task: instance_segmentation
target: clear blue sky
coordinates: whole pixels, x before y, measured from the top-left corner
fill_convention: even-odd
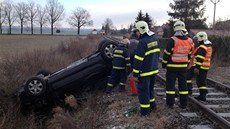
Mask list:
[[[89,11],[91,15],[91,18],[94,22],[94,26],[89,28],[101,28],[101,27],[104,22],[106,18],[110,18],[113,22],[117,29],[119,29],[122,27],[126,27],[130,24],[135,20],[135,18],[140,10],[144,13],[148,12],[148,14],[153,18],[157,25],[161,25],[166,22],[169,18],[168,14],[167,16],[167,11],[171,11],[169,4],[170,2],[173,3],[173,0],[57,0],[64,6],[65,10],[65,18],[66,18],[70,15],[71,11],[75,9],[77,7],[81,7]],[[220,19],[220,18],[224,20],[229,19],[230,19],[230,9],[229,11],[230,0],[220,0],[216,7],[216,20]],[[213,23],[214,5],[210,0],[206,0],[205,4],[206,6],[206,11],[205,16],[208,17],[207,24]],[[41,5],[46,5],[46,0],[31,0]],[[63,27],[69,27],[68,23],[65,21],[59,24]],[[26,2],[29,0],[13,0],[15,3],[23,1]]]

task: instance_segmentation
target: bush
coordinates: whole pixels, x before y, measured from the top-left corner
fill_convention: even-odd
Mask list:
[[[212,36],[214,37],[210,37],[209,39],[212,43],[213,53],[212,57],[214,65],[229,66],[230,64],[230,37],[218,37]]]

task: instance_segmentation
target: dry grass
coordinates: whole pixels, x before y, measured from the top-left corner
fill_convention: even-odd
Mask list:
[[[22,36],[23,37],[17,36],[8,37],[5,35],[1,36],[1,40],[0,44],[2,45],[4,41],[2,37],[6,40],[10,40],[8,46],[11,42],[11,46],[8,48],[21,47],[14,44],[12,40],[19,41],[23,44],[23,50],[6,54],[0,55],[1,59],[0,64],[0,102],[0,129],[11,129],[15,128],[20,129],[37,129],[52,128],[56,128],[53,123],[69,119],[70,122],[63,125],[67,127],[75,127],[70,124],[72,120],[70,119],[68,115],[64,117],[58,117],[64,113],[60,110],[54,110],[53,120],[58,119],[56,122],[54,121],[47,123],[47,119],[50,119],[49,116],[41,116],[37,114],[31,114],[24,116],[20,113],[19,108],[19,102],[15,98],[15,92],[21,84],[31,76],[32,76],[42,69],[47,69],[52,72],[56,71],[85,56],[93,52],[100,40],[100,38],[96,37],[89,37],[85,39],[80,38],[70,39],[66,40],[65,42],[57,41],[50,43],[44,42],[43,41],[48,40],[43,37],[43,40],[39,37],[30,36],[26,37]],[[42,41],[44,45],[39,44],[35,44]],[[50,45],[53,47],[46,48]],[[49,41],[53,37],[49,37]],[[41,47],[42,48],[36,47],[36,45]],[[35,39],[40,41],[34,41]],[[60,42],[56,44],[55,42]]]
[[[45,68],[53,72],[69,64],[70,63],[83,57],[95,50],[100,40],[98,37],[89,36],[87,39],[70,39],[65,42],[61,43],[54,47],[47,49],[37,49],[33,51],[27,51],[10,54],[3,56],[0,62],[0,104],[0,129],[11,129],[15,128],[20,129],[81,129],[115,128],[118,129],[122,128],[131,129],[139,128],[162,129],[170,127],[168,124],[172,121],[168,117],[170,111],[164,107],[164,98],[156,97],[158,107],[156,111],[152,112],[149,117],[141,117],[139,113],[139,102],[137,96],[131,96],[131,92],[130,87],[126,87],[127,91],[124,93],[120,93],[116,90],[114,94],[108,96],[101,92],[89,94],[87,96],[87,101],[83,101],[80,105],[76,103],[76,100],[71,96],[66,97],[66,103],[75,110],[67,111],[59,107],[53,109],[51,116],[43,116],[31,113],[24,117],[19,111],[19,103],[13,99],[14,91],[29,77],[33,75],[41,69]]]
[[[167,128],[167,123],[169,123],[169,118],[167,118],[167,114],[166,114],[168,109],[166,109],[162,100],[161,99],[163,98],[156,98],[157,101],[158,99],[157,105],[157,109],[150,114],[150,116],[145,117],[141,117],[140,113],[139,112],[139,104],[138,97],[136,96],[131,96],[131,92],[130,94],[131,89],[127,86],[127,92],[125,93],[117,93],[111,96],[104,96],[105,102],[107,102],[108,107],[106,110],[106,115],[104,120],[106,124],[102,127],[109,128],[123,128],[132,129],[137,128],[162,129]]]
[[[25,51],[32,51],[35,49],[50,49],[50,47],[54,47],[58,45],[63,42],[67,42],[65,41],[71,39],[75,39],[78,37],[74,36],[58,36],[40,35],[0,35],[0,56],[6,54],[13,53],[18,52],[16,53],[21,53]]]
[[[61,107],[57,107],[53,109],[53,118],[48,121],[47,126],[48,129],[76,129],[76,124],[73,118],[69,113],[64,111]]]

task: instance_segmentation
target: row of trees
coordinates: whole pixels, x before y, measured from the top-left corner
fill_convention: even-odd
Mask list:
[[[11,29],[12,25],[16,22],[21,26],[21,34],[23,34],[23,29],[24,25],[29,23],[31,27],[31,35],[34,31],[33,29],[34,24],[40,27],[40,32],[42,35],[42,29],[43,25],[49,24],[51,29],[51,33],[53,36],[54,25],[60,21],[64,19],[64,14],[65,10],[62,4],[57,1],[59,0],[47,0],[47,4],[42,7],[41,5],[37,4],[32,1],[26,2],[13,3],[13,0],[6,0],[0,3],[0,34],[2,34],[2,27],[4,24],[9,26],[9,30],[8,33],[11,34]],[[207,19],[204,15],[206,8],[204,5],[205,0],[174,0],[174,2],[170,3],[169,6],[173,11],[167,11],[168,15],[171,17],[166,25],[164,32],[164,36],[167,37],[173,33],[173,24],[175,19],[179,19],[185,22],[188,32],[191,28],[195,29],[200,28],[198,29],[203,29],[208,27],[206,23],[205,23]],[[67,22],[71,25],[77,27],[77,33],[80,34],[80,28],[84,26],[89,26],[93,25],[93,21],[91,19],[90,13],[86,10],[78,6],[75,10],[73,10],[69,18],[67,18]],[[133,23],[137,21],[143,20],[147,22],[149,26],[149,28],[153,28],[156,24],[148,13],[144,13],[143,14],[141,10],[137,15],[134,22],[129,25],[128,29],[120,29],[123,33],[131,31],[134,26]],[[102,25],[102,29],[107,33],[111,33],[114,29],[113,23],[110,18],[106,18]],[[228,22],[217,23],[217,27],[223,24],[230,23]]]
[[[135,17],[135,21],[127,26],[127,30],[126,28],[120,28],[122,29],[118,31],[117,33],[121,34],[131,33],[131,32],[135,25],[134,24],[135,22],[140,21],[146,21],[148,24],[149,27],[153,32],[155,28],[154,27],[156,26],[156,22],[153,19],[147,12],[145,13],[141,12],[143,11],[141,9],[138,13],[136,19]],[[115,33],[117,32],[114,32],[113,30],[111,30],[112,23],[112,20],[108,18],[107,18],[104,23],[102,27],[102,30],[105,30],[105,33],[109,32],[107,31],[113,31],[111,32]]]
[[[174,1],[170,3],[169,6],[171,9],[171,11],[167,11],[167,12],[170,17],[170,18],[166,24],[165,23],[163,27],[164,29],[164,33],[163,37],[169,37],[174,34],[173,29],[173,25],[175,21],[176,20],[180,19],[180,20],[184,21],[187,30],[190,31],[190,29],[207,29],[208,27],[208,25],[206,23],[207,17],[204,17],[204,14],[206,10],[206,6],[204,4],[205,0],[172,0]],[[140,11],[135,19],[135,21],[138,21],[143,20],[147,22],[149,26],[149,28],[154,28],[156,24],[148,13],[143,14],[142,11]],[[215,27],[215,29],[220,29],[224,30],[228,29],[229,31],[230,25],[229,26],[230,20],[226,20],[228,21],[222,21],[216,22]],[[132,29],[133,25],[131,24],[128,30],[122,30],[122,32],[128,32]]]
[[[48,23],[50,25],[51,31],[51,35],[53,35],[54,31],[54,27],[55,23],[64,19],[64,14],[65,10],[63,5],[56,0],[47,0],[47,4],[46,5],[42,7],[41,5],[37,4],[33,1],[29,1],[28,3],[23,2],[15,3],[11,0],[4,0],[6,1],[0,3],[0,34],[4,33],[3,32],[3,25],[8,25],[9,29],[8,30],[8,34],[11,34],[12,26],[16,21],[20,26],[21,28],[21,34],[23,34],[23,31],[24,25],[30,23],[31,33],[32,35],[34,32],[34,24],[39,25],[40,27],[40,34],[43,34],[42,29],[44,25]],[[76,9],[72,11],[71,15],[68,19],[68,23],[73,26],[77,27],[78,31],[78,34],[80,34],[80,28],[83,26],[88,26],[93,25],[93,21],[89,18],[91,17],[88,11],[80,7],[77,7]]]
[[[207,24],[205,23],[207,19],[204,15],[206,8],[204,5],[205,0],[173,0],[174,2],[169,4],[169,8],[170,7],[172,11],[167,11],[167,12],[170,17],[169,21],[168,19],[167,27],[165,28],[164,29],[164,33],[163,37],[168,37],[173,34],[173,26],[175,19],[179,19],[183,21],[184,21],[187,30],[190,31],[190,29],[201,29],[208,28]]]
[[[170,18],[167,23],[163,25],[164,31],[163,37],[169,37],[174,34],[173,29],[173,25],[175,21],[176,20],[180,19],[180,20],[184,21],[185,25],[186,25],[186,29],[190,32],[190,29],[207,29],[208,27],[208,25],[206,23],[207,17],[204,17],[204,14],[206,10],[206,6],[204,4],[205,0],[172,0],[174,1],[170,3],[169,6],[171,9],[171,11],[167,11],[167,12],[170,17]],[[148,24],[150,29],[154,31],[154,30],[156,27],[156,23],[146,11],[146,13],[142,13],[142,11],[140,10],[137,15],[134,22],[129,25],[128,29],[122,29],[121,28],[120,33],[124,34],[125,33],[130,33],[133,27],[135,22],[142,20],[146,21]],[[219,21],[215,23],[215,29],[228,30],[230,29],[230,20],[228,20],[224,21],[220,19]],[[107,28],[109,28],[103,26],[102,29]],[[211,28],[213,26],[212,24]]]
[[[169,8],[170,7],[172,11],[167,11],[168,15],[170,16],[170,18],[166,24],[164,26],[164,33],[163,37],[168,37],[172,35],[173,35],[173,25],[175,21],[176,20],[180,19],[180,20],[184,21],[185,24],[188,31],[190,31],[190,29],[203,29],[208,28],[207,24],[205,23],[207,19],[204,15],[206,8],[204,5],[205,0],[174,0],[173,2],[169,4]],[[135,23],[137,21],[143,20],[147,22],[149,26],[150,29],[154,29],[156,23],[151,17],[148,13],[142,13],[142,11],[140,11],[135,19]],[[128,32],[135,26],[131,24],[129,28],[125,31],[126,30],[120,30],[123,32]]]

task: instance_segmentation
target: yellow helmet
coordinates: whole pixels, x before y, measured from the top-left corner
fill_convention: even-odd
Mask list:
[[[187,31],[185,27],[185,23],[180,20],[177,20],[174,24],[173,29],[174,27],[174,31],[185,31],[186,32]]]
[[[139,21],[138,22],[137,21],[135,25],[136,29],[141,33],[139,34],[143,34],[149,31],[149,29],[148,24],[144,21]]]

